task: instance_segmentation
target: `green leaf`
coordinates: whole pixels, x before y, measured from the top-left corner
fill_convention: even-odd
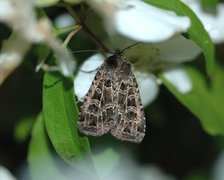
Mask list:
[[[43,44],[40,45],[36,48],[37,52],[38,59],[37,61],[37,65],[35,70],[37,71],[35,72],[38,72],[46,62],[46,61],[49,56],[51,52],[51,49],[47,46]]]
[[[74,167],[78,168],[82,170],[88,170],[93,169],[93,163],[91,159],[90,152],[90,148],[88,140],[86,137],[80,137],[77,131],[77,127],[78,111],[76,104],[74,101],[73,83],[71,79],[66,78],[62,76],[58,73],[45,73],[43,87],[43,105],[44,119],[46,126],[47,132],[54,147],[57,153],[69,164]]]
[[[76,31],[80,29],[80,25],[71,25],[73,26],[69,26],[58,29],[56,27],[54,30],[55,35],[58,36],[70,33],[72,31]]]
[[[185,106],[197,117],[198,117],[205,131],[212,135],[224,135],[224,113],[223,109],[224,105],[224,98],[223,94],[224,90],[224,70],[216,66],[216,72],[213,77],[211,84],[208,84],[204,76],[199,72],[196,69],[188,67],[187,70],[192,80],[193,85],[193,89],[190,93],[186,94],[182,94],[177,91],[166,79],[162,77],[163,82],[173,95]]]
[[[63,0],[64,2],[72,4],[78,4],[84,1],[82,0]]]
[[[42,114],[40,114],[34,125],[32,132],[32,137],[29,146],[28,159],[30,171],[32,179],[32,180],[49,179],[64,180],[65,178],[59,171],[58,167],[55,164],[55,160],[54,160],[49,147],[48,145],[47,138],[44,126],[43,118]]]
[[[29,117],[24,117],[18,121],[18,122],[15,127],[14,134],[15,139],[19,142],[22,142],[23,141],[29,136],[30,132],[31,129],[34,121],[34,117],[32,116],[27,116]]]
[[[213,1],[209,0],[201,0],[202,6],[203,8],[203,6],[206,7],[210,8],[208,7],[212,8],[216,7],[217,3],[218,5],[219,0],[211,0]]]
[[[145,0],[145,2],[149,3],[158,7],[159,7],[176,12],[178,15],[187,16],[190,18],[191,22],[191,26],[188,31],[189,37],[194,41],[201,47],[206,59],[206,64],[207,72],[212,76],[215,70],[215,54],[214,50],[215,50],[213,42],[212,42],[210,37],[204,28],[201,22],[189,7],[180,1],[178,0],[168,0],[170,1],[164,0]]]

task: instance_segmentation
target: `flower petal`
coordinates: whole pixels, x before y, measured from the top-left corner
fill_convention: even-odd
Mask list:
[[[166,41],[156,44],[155,45],[160,51],[160,55],[158,56],[158,60],[163,61],[175,62],[178,63],[190,61],[194,59],[201,53],[201,49],[194,41],[187,39],[183,36],[179,34]]]
[[[172,38],[168,40],[158,43],[142,43],[135,46],[131,48],[126,51],[125,52],[126,55],[131,62],[136,62],[136,68],[138,67],[140,69],[148,71],[160,70],[166,68],[166,66],[171,66],[171,64],[180,63],[181,63],[193,60],[201,53],[201,49],[197,44],[181,35],[177,35]],[[131,42],[127,42],[124,40],[120,41],[120,45],[123,45],[123,47],[127,46],[127,44],[132,44]]]
[[[129,38],[137,41],[148,42],[157,42],[165,40],[171,37],[178,32],[185,32],[190,25],[190,20],[186,17],[178,17],[175,13],[152,6],[141,1],[135,0],[129,0],[125,2],[125,6],[117,10],[114,15],[112,23],[113,23],[116,30],[121,34]]]
[[[75,60],[74,62],[71,56],[66,49],[62,48],[64,47],[59,46],[59,47],[54,49],[55,53],[55,56],[58,62],[58,66],[60,67],[60,70],[63,75],[67,77],[71,75],[72,75],[73,71],[74,73],[75,67]],[[58,52],[57,50],[58,48]]]
[[[72,56],[65,47],[63,47],[61,42],[60,40],[55,38],[51,30],[52,27],[51,26],[50,22],[45,18],[41,19],[40,19],[36,26],[35,30],[39,33],[40,37],[42,36],[42,38],[36,39],[32,38],[32,36],[30,36],[33,41],[31,42],[44,42],[54,51],[60,70],[64,76],[70,76],[74,72],[75,66],[75,62]]]
[[[13,32],[9,38],[3,44],[2,49],[0,55],[0,86],[6,78],[21,64],[24,56],[26,54],[30,47],[30,43],[24,39],[21,35],[20,37],[20,32]]]
[[[162,73],[163,77],[173,85],[180,93],[184,94],[189,93],[192,89],[192,83],[190,78],[187,73],[183,68],[179,67],[175,68],[169,69]]]
[[[223,172],[224,166],[224,151],[222,151],[218,156],[218,157],[214,165],[213,170],[213,175],[212,177],[214,177],[211,179],[216,180],[223,180],[224,178],[224,170]]]
[[[16,178],[12,175],[10,171],[3,166],[0,165],[0,179],[3,180],[16,180]]]
[[[104,19],[105,23],[107,26],[108,32],[112,35],[118,33],[124,36],[136,41],[147,42],[157,42],[162,41],[168,39],[178,32],[186,32],[190,25],[190,19],[187,17],[177,16],[174,12],[158,8],[154,6],[148,4],[140,0],[118,0],[114,1],[102,0],[87,0],[88,3],[99,12]]]
[[[97,70],[97,69],[104,61],[105,57],[101,54],[95,54],[93,55],[86,60],[80,68],[81,71],[85,71],[87,72]]]
[[[224,3],[219,3],[216,8],[216,11],[214,12],[209,12],[203,11],[202,7],[200,6],[200,2],[198,1],[193,0],[189,1],[185,0],[181,0],[184,2],[191,8],[202,22],[204,26],[205,30],[206,29],[214,43],[223,43],[224,41],[224,32],[223,34],[224,29],[224,25],[223,21],[224,17]]]
[[[0,3],[0,8],[1,6],[0,11],[0,21],[3,22],[8,22],[12,17],[13,16],[15,11],[9,0],[1,0]]]
[[[0,79],[3,81],[8,75],[11,72],[20,64],[25,54],[29,49],[32,43],[38,43],[42,42],[46,44],[54,50],[61,72],[66,76],[70,75],[74,72],[75,66],[75,62],[72,57],[68,52],[68,51],[62,48],[60,40],[54,37],[54,35],[52,31],[52,27],[50,21],[46,18],[36,19],[33,3],[32,1],[21,0],[17,1],[10,0],[6,1],[5,0],[0,2],[0,6],[1,5],[7,9],[7,11],[0,9],[0,20],[10,26],[13,30],[13,34],[17,34],[17,38],[23,39],[18,43],[14,43],[18,46],[13,45],[10,48],[10,53],[8,49],[8,55],[13,52],[20,54],[19,61],[15,59],[14,66],[11,58],[11,68],[6,69],[6,66],[2,66],[1,73],[5,75]],[[6,58],[5,52],[1,58],[2,63],[4,58]],[[5,59],[4,65],[7,65],[7,61]],[[22,47],[26,46],[26,48]],[[6,13],[6,15],[3,14]],[[14,41],[17,42],[17,40]]]
[[[84,99],[84,97],[87,93],[96,74],[97,70],[98,67],[103,63],[105,58],[100,54],[95,54],[86,60],[80,68],[80,70],[77,75],[74,81],[74,87],[75,95],[77,96],[78,100],[82,102]]]
[[[74,19],[67,13],[63,13],[65,14],[62,14],[57,17],[56,16],[55,22],[55,26],[58,28],[63,28],[67,26],[71,26],[75,24]]]
[[[157,96],[159,91],[159,87],[157,83],[156,84],[156,79],[154,75],[150,74],[140,73],[142,72],[136,72],[134,71],[138,85],[140,93],[140,96],[144,107],[145,107],[155,100],[155,99]]]

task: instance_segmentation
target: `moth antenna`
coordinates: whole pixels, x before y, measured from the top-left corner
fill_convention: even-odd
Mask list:
[[[109,51],[93,50],[81,50],[77,51],[71,51],[71,53],[80,53],[91,52],[95,52],[100,53],[106,58],[107,57],[106,53],[115,54],[113,52]]]
[[[142,42],[139,42],[135,43],[127,47],[120,51],[122,53],[123,53],[128,49],[133,47],[141,43]]]
[[[107,51],[93,50],[80,50],[76,51],[71,51],[71,53],[78,53],[91,52],[97,52],[104,53],[108,53]],[[112,53],[112,52],[108,52],[110,53]]]
[[[78,70],[85,73],[90,73],[95,72],[99,70],[99,67],[95,69],[90,71],[86,71],[81,69]]]

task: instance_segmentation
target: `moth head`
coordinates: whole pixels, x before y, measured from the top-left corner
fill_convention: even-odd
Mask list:
[[[120,56],[115,54],[115,55],[110,56],[105,60],[108,67],[111,68],[117,68],[120,58]]]

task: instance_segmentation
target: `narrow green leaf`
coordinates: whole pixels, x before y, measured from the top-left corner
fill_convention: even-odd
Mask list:
[[[179,15],[187,16],[190,18],[191,22],[191,26],[188,31],[189,37],[194,41],[201,47],[206,59],[206,64],[207,72],[208,72],[210,76],[212,76],[215,70],[215,54],[214,50],[215,50],[213,42],[212,42],[210,37],[204,28],[201,22],[189,7],[187,6],[179,0],[168,0],[170,1],[164,0],[145,0],[145,2],[149,3],[158,7],[173,11],[175,12]]]
[[[42,44],[38,46],[37,49],[37,53],[38,59],[37,61],[36,72],[40,70],[45,62],[49,56],[51,52],[51,51],[50,47],[47,46],[43,44]]]
[[[80,29],[80,25],[74,25],[70,26],[67,26],[59,29],[55,28],[54,30],[54,34],[57,36],[58,36],[70,33],[71,31],[75,31],[79,29]]]
[[[43,118],[42,114],[40,114],[33,127],[31,140],[29,146],[28,159],[30,171],[32,179],[33,180],[47,179],[64,180],[65,178],[59,171],[58,167],[56,166],[48,145],[47,138],[44,126]]]
[[[64,2],[72,4],[78,4],[84,1],[82,0],[63,0]]]
[[[72,166],[82,170],[89,171],[93,168],[93,163],[91,159],[90,152],[90,148],[88,140],[86,137],[80,137],[77,131],[77,127],[78,111],[76,104],[74,101],[73,87],[73,83],[71,79],[66,78],[62,76],[58,73],[45,73],[43,87],[43,105],[44,119],[46,126],[47,132],[54,147],[56,151],[66,162]]]
[[[177,99],[185,106],[197,117],[198,117],[205,131],[212,135],[224,135],[224,113],[223,109],[224,105],[224,98],[223,94],[224,90],[224,70],[216,67],[217,70],[214,76],[213,80],[210,85],[206,81],[204,76],[199,72],[196,69],[188,67],[187,70],[192,80],[193,84],[193,91],[187,94],[182,94],[177,91],[169,82],[162,78],[164,84]]]

